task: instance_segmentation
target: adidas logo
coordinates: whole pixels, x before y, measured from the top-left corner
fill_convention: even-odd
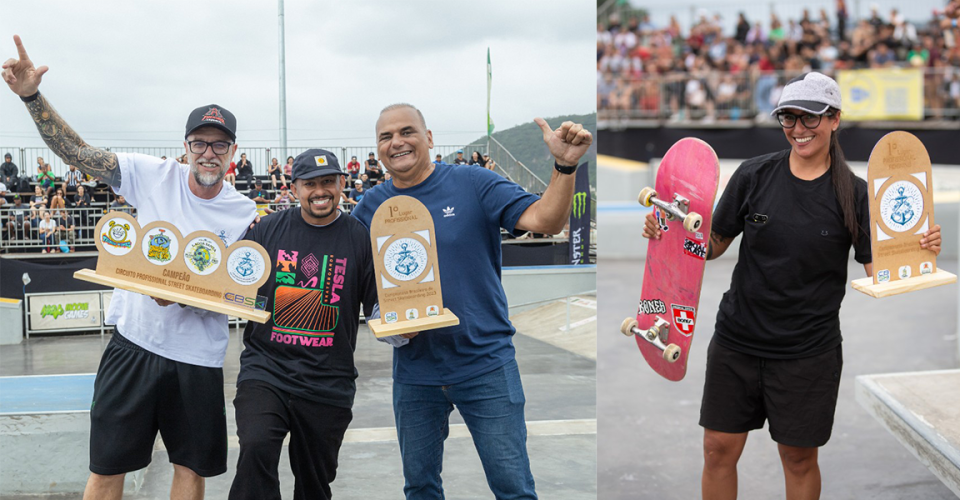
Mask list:
[[[449,206],[443,209],[444,215],[444,217],[451,217],[455,216],[454,209],[454,207],[449,207]]]

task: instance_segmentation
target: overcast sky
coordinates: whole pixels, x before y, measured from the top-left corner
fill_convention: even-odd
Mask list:
[[[487,0],[475,2],[410,0],[344,1],[285,1],[287,128],[290,147],[373,145],[375,120],[383,106],[403,100],[421,108],[438,145],[460,144],[486,133],[486,50],[490,47],[493,66],[492,116],[499,131],[541,116],[596,112],[595,4],[585,0]],[[19,34],[34,64],[51,67],[39,88],[71,126],[91,145],[160,146],[181,145],[187,113],[195,107],[215,102],[232,111],[238,118],[238,142],[245,146],[269,146],[279,144],[278,13],[277,1],[100,0],[96,1],[0,1],[0,61],[16,55],[12,34]],[[8,89],[0,89],[0,147],[43,145],[21,101]]]

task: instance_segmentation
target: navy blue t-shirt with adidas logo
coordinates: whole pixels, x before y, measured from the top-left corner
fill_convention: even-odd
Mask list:
[[[508,318],[507,300],[501,284],[501,227],[512,232],[522,213],[539,198],[491,171],[473,166],[438,164],[426,180],[411,188],[399,189],[390,180],[369,190],[351,214],[368,227],[377,208],[390,197],[401,195],[414,197],[426,206],[433,219],[436,232],[443,305],[459,317],[460,325],[425,331],[405,345],[394,350],[394,377],[397,382],[418,385],[450,385],[474,378],[501,367],[516,357],[511,335],[516,332]]]

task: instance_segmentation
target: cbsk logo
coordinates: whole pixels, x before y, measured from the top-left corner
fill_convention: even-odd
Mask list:
[[[241,295],[228,292],[229,293],[224,294],[224,302],[241,304],[248,307],[260,310],[265,310],[266,306],[266,298],[262,296],[252,297],[246,297]]]
[[[579,218],[583,216],[586,209],[586,202],[587,192],[578,192],[574,194],[573,199],[572,211],[574,217]]]

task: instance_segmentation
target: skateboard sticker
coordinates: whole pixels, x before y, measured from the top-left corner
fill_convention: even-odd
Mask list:
[[[900,279],[906,279],[910,277],[911,275],[911,268],[908,264],[899,268],[899,275]]]
[[[155,227],[146,233],[142,241],[142,251],[148,262],[161,266],[170,263],[178,255],[179,247],[179,241],[171,231],[168,235],[169,228]]]
[[[666,222],[666,218],[659,208],[655,208],[655,216],[657,220],[659,226],[662,231],[668,231],[669,227]]]
[[[395,312],[387,312],[384,317],[385,322],[389,324],[390,323],[396,323],[398,320],[398,314]]]
[[[406,319],[409,320],[413,320],[418,319],[419,316],[418,311],[416,308],[411,308],[406,310]]]
[[[696,311],[694,307],[684,306],[683,305],[671,304],[673,314],[674,324],[681,333],[686,336],[691,336],[695,327],[695,321]]]
[[[686,237],[683,246],[685,254],[697,258],[704,261],[706,258],[707,249],[706,244],[692,240]]]
[[[890,271],[885,269],[883,270],[878,271],[877,276],[877,281],[880,282],[889,282],[890,280]]]
[[[932,262],[928,261],[921,263],[920,267],[920,271],[921,275],[931,274],[932,272]]]
[[[702,241],[704,238],[704,236],[702,232],[695,232],[695,238]]]
[[[641,300],[639,304],[638,314],[666,314],[666,310],[665,303],[659,299],[652,300]]]
[[[436,305],[431,305],[426,308],[427,315],[428,317],[432,317],[440,315],[439,314],[439,307]]]

